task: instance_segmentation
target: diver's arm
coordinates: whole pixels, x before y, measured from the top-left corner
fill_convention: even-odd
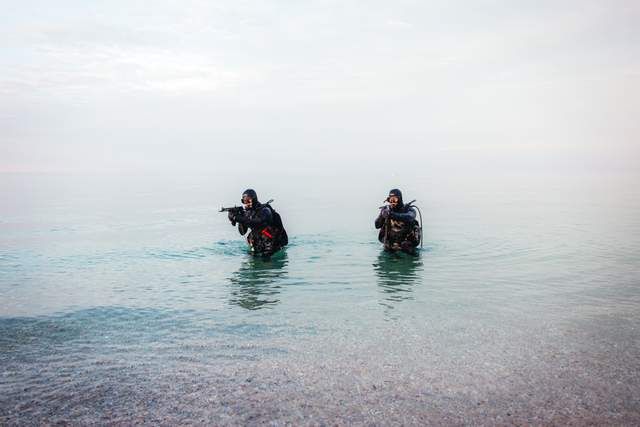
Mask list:
[[[384,224],[386,220],[389,216],[389,211],[388,207],[383,207],[380,212],[379,216],[376,219],[374,223],[376,229],[380,229]]]
[[[389,216],[391,217],[389,218],[396,220],[396,221],[411,222],[416,219],[416,214],[415,209],[411,208],[410,207],[406,213],[391,212]]]
[[[246,233],[249,228],[245,225],[241,223],[238,223],[238,230],[241,235],[247,234]]]

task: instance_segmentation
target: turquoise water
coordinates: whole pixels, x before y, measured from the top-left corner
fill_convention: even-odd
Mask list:
[[[570,421],[613,424],[640,424],[640,194],[622,180],[589,178],[460,180],[412,178],[405,186],[353,177],[347,194],[341,181],[303,179],[250,183],[216,177],[101,177],[5,175],[0,186],[2,201],[0,221],[0,420],[3,424],[136,422],[163,424],[287,424],[467,424],[564,424]],[[263,199],[274,198],[290,235],[290,246],[270,260],[254,259],[218,207],[235,204],[241,191],[253,185]],[[403,188],[407,199],[417,198],[424,215],[425,242],[418,258],[382,253],[372,224],[383,196],[394,185]]]

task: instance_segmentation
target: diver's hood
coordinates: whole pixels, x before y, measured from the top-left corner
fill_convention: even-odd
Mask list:
[[[389,196],[395,195],[394,196],[398,197],[399,200],[398,207],[403,207],[404,205],[403,201],[402,192],[398,189],[393,189],[389,191]]]
[[[242,197],[244,198],[245,196],[249,197],[252,201],[253,207],[255,207],[259,205],[257,194],[253,189],[248,189],[243,192]]]

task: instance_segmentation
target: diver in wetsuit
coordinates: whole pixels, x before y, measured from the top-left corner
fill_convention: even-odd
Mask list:
[[[375,221],[375,228],[380,230],[378,237],[379,241],[384,244],[385,250],[394,252],[400,250],[404,252],[414,254],[416,248],[420,242],[420,228],[416,218],[416,211],[411,205],[403,203],[402,194],[400,190],[392,188],[386,200],[388,204],[381,208],[380,214]]]
[[[263,204],[259,202],[256,192],[252,189],[247,189],[243,194],[241,199],[244,209],[239,211],[229,211],[228,218],[233,226],[238,225],[238,229],[241,235],[245,235],[250,228],[247,239],[251,252],[257,255],[261,255],[267,257],[271,255],[288,244],[288,237],[279,214],[271,207],[269,203]]]

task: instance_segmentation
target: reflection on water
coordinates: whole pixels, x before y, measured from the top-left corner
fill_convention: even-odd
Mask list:
[[[234,304],[249,310],[256,310],[271,307],[279,303],[278,295],[281,287],[281,279],[284,278],[287,272],[286,268],[288,261],[286,252],[282,250],[268,259],[259,257],[249,256],[242,262],[240,268],[230,277],[231,291],[230,302]]]
[[[377,263],[373,264],[376,275],[378,279],[378,284],[384,296],[384,301],[380,303],[384,306],[392,309],[395,304],[401,301],[414,298],[411,296],[413,286],[419,282],[420,275],[419,274],[422,269],[422,262],[421,257],[398,253],[393,253],[381,251],[377,259]]]

